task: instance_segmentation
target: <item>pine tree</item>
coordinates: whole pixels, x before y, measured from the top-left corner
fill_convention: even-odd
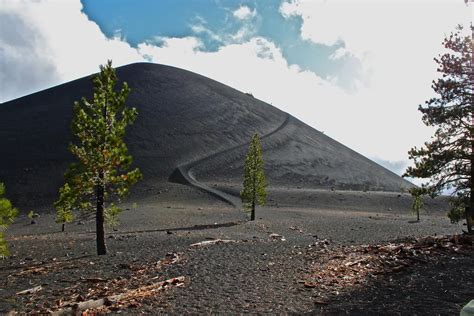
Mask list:
[[[417,217],[417,222],[421,221],[420,220],[420,211],[423,206],[424,206],[423,197],[426,193],[424,188],[416,187],[414,187],[409,189],[409,193],[411,194],[413,198],[412,207],[412,211]]]
[[[76,202],[76,198],[73,194],[71,188],[67,182],[59,189],[59,199],[54,205],[56,209],[56,223],[62,224],[62,231],[66,230],[65,229],[65,224],[72,222],[74,218],[73,211],[74,206]]]
[[[124,83],[118,92],[114,88],[117,82],[117,76],[110,60],[106,66],[100,66],[100,73],[93,77],[94,92],[92,102],[87,101],[84,97],[80,102],[75,102],[72,130],[76,140],[68,148],[77,159],[76,163],[71,164],[65,175],[66,182],[60,190],[60,198],[55,204],[57,212],[57,222],[64,223],[71,221],[73,211],[80,211],[83,216],[95,216],[96,222],[96,238],[98,255],[106,254],[104,221],[114,222],[121,210],[115,203],[119,201],[128,194],[130,186],[137,182],[142,176],[138,168],[128,172],[132,162],[132,158],[128,153],[127,147],[123,139],[126,127],[134,122],[137,116],[136,108],[129,108],[125,106],[126,99],[130,92],[128,85]]]
[[[264,171],[264,166],[262,154],[262,148],[258,134],[255,134],[252,138],[246,158],[245,163],[244,172],[243,189],[240,194],[242,201],[246,210],[251,212],[250,216],[250,220],[255,220],[255,209],[256,205],[264,205],[266,201],[266,183]]]
[[[7,244],[4,238],[4,234],[9,225],[13,222],[18,213],[17,209],[14,208],[11,203],[8,199],[4,197],[5,191],[5,187],[3,183],[0,183],[0,257],[4,257],[9,255]]]
[[[467,223],[468,232],[472,233],[471,214],[474,210],[474,171],[472,167],[474,160],[474,75],[473,36],[463,35],[463,29],[460,25],[451,35],[445,38],[443,46],[449,51],[434,59],[438,66],[438,72],[442,73],[441,77],[433,82],[432,88],[439,95],[426,101],[425,105],[420,105],[419,109],[423,115],[423,122],[428,126],[436,127],[435,135],[421,148],[412,148],[409,152],[409,157],[414,160],[414,166],[407,169],[405,176],[431,179],[424,187],[434,197],[446,189],[452,190],[452,209],[448,215],[455,221],[465,216]],[[459,211],[467,212],[459,215]],[[474,31],[471,25],[471,31]]]

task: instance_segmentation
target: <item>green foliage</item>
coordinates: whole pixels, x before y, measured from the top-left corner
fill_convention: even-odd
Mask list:
[[[469,205],[469,200],[465,197],[458,197],[450,200],[451,209],[448,211],[447,215],[451,222],[452,224],[457,223],[464,219],[466,219],[466,205]]]
[[[56,217],[55,221],[59,224],[71,223],[74,219],[73,208],[76,202],[76,198],[73,193],[68,183],[66,183],[60,188],[59,192],[60,196],[58,201],[56,201],[54,205],[56,209]]]
[[[262,154],[262,148],[258,134],[255,134],[251,141],[245,162],[244,172],[243,189],[240,193],[241,198],[245,208],[247,211],[251,211],[251,220],[255,220],[255,205],[264,205],[266,201],[266,183],[264,171],[264,166]]]
[[[6,241],[4,240],[5,234],[4,234],[9,225],[13,223],[14,219],[18,214],[18,210],[12,206],[11,202],[6,198],[4,197],[5,193],[5,187],[3,183],[0,183],[0,257],[8,256],[9,253]]]
[[[465,209],[463,206],[457,205],[458,206],[454,205],[453,206],[448,212],[447,215],[451,222],[452,224],[457,223],[463,219],[465,218]]]
[[[0,230],[0,258],[9,256],[9,252],[7,243],[5,240],[5,236],[4,232]]]
[[[94,92],[91,102],[84,98],[79,102],[75,102],[72,129],[75,138],[68,148],[78,161],[70,165],[65,174],[66,182],[59,192],[59,198],[55,205],[58,223],[66,223],[73,220],[73,211],[79,211],[83,217],[87,217],[103,209],[105,219],[115,223],[121,210],[113,202],[120,202],[129,192],[129,188],[143,176],[138,169],[129,170],[132,163],[132,158],[123,139],[125,135],[126,127],[134,122],[138,114],[136,109],[126,107],[125,102],[131,90],[125,82],[119,91],[114,90],[118,79],[110,61],[104,66],[100,66],[100,73],[93,77]]]
[[[29,219],[33,219],[34,217],[34,212],[31,210],[30,210],[27,215],[27,216]]]
[[[432,88],[438,96],[432,98],[418,108],[423,113],[423,122],[428,126],[437,127],[434,136],[420,148],[414,147],[409,152],[410,159],[414,160],[414,166],[407,169],[404,176],[430,179],[425,189],[431,196],[435,196],[447,189],[451,190],[453,199],[457,204],[466,206],[473,203],[471,196],[473,183],[472,179],[471,168],[474,158],[471,152],[474,144],[474,129],[472,124],[473,112],[473,69],[471,63],[473,50],[471,36],[463,35],[463,29],[460,25],[453,34],[445,38],[443,45],[449,51],[434,60],[438,65],[438,71],[443,75],[433,82]]]
[[[105,212],[105,217],[107,224],[113,228],[114,228],[119,224],[118,217],[120,213],[122,210],[113,203],[110,203],[110,204],[106,213]]]
[[[424,204],[423,200],[423,196],[427,194],[426,188],[420,187],[409,188],[409,193],[413,196],[412,209],[413,212],[417,217],[418,222],[420,218],[420,211]]]

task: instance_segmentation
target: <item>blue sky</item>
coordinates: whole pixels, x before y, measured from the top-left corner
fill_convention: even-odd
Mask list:
[[[221,82],[244,92],[251,92],[254,96],[287,112],[342,143],[399,174],[410,164],[407,152],[413,146],[420,146],[433,134],[433,130],[423,125],[417,106],[434,95],[430,83],[438,76],[433,58],[443,51],[441,42],[459,23],[468,26],[472,19],[474,4],[467,5],[462,0],[200,0],[0,0],[0,103],[96,72],[101,64],[112,58],[115,66],[144,61],[169,65],[192,71]]]
[[[88,0],[82,0],[85,14],[99,25],[103,33],[110,37],[120,35],[135,48],[141,43],[149,41],[159,44],[157,37],[175,37],[198,36],[203,43],[202,51],[215,51],[226,44],[240,42],[253,36],[261,36],[268,39],[277,44],[286,60],[291,64],[296,64],[305,70],[309,70],[324,78],[338,75],[340,86],[348,90],[352,88],[353,80],[358,79],[360,64],[357,58],[347,55],[338,59],[330,59],[336,50],[344,46],[344,41],[339,41],[331,45],[326,45],[302,39],[299,35],[303,21],[301,16],[283,17],[279,10],[281,5],[281,0],[255,1],[249,1],[229,0],[225,1],[213,0],[164,0],[160,1],[146,0],[104,0],[100,1]],[[233,12],[243,7],[247,8],[256,15],[248,19],[252,22],[251,29],[243,38],[232,39],[224,35],[237,33],[248,20],[234,19]],[[194,30],[197,25],[207,29],[199,33]]]

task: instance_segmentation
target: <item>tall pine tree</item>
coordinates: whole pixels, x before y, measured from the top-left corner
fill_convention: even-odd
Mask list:
[[[4,234],[8,226],[11,224],[18,213],[17,209],[14,208],[11,203],[8,199],[4,197],[5,193],[5,187],[3,183],[0,183],[0,257],[8,256],[9,252],[8,249],[7,244],[4,238]]]
[[[246,210],[250,211],[250,220],[255,220],[255,209],[256,205],[264,205],[266,201],[266,183],[264,171],[264,166],[262,154],[262,148],[258,134],[255,134],[252,138],[246,158],[245,163],[244,170],[243,189],[240,194],[242,201]]]
[[[130,92],[128,85],[124,83],[119,91],[114,90],[118,79],[110,60],[105,66],[100,66],[100,73],[93,77],[93,98],[91,102],[84,98],[74,104],[74,115],[72,123],[72,128],[75,140],[68,148],[77,159],[76,163],[71,164],[65,175],[66,183],[60,190],[60,198],[55,204],[57,212],[57,221],[64,223],[72,220],[72,210],[78,210],[84,215],[95,215],[97,250],[98,255],[106,255],[105,233],[104,224],[105,220],[114,221],[121,210],[115,203],[119,201],[128,194],[130,186],[137,182],[142,176],[138,168],[128,172],[132,162],[132,158],[128,153],[127,147],[123,139],[126,127],[134,122],[137,116],[136,108],[129,108],[125,106],[126,99]]]
[[[451,35],[445,38],[443,45],[448,51],[435,60],[438,65],[438,71],[443,75],[433,82],[432,88],[439,95],[427,101],[424,105],[420,105],[419,109],[423,115],[423,122],[428,126],[436,127],[435,133],[431,140],[420,148],[413,147],[409,152],[409,157],[414,160],[414,166],[407,169],[405,176],[431,179],[424,188],[434,196],[447,189],[452,191],[453,207],[449,214],[452,220],[458,220],[462,217],[466,217],[468,233],[473,233],[471,217],[474,210],[474,171],[472,167],[474,162],[474,73],[473,36],[463,35],[463,29],[460,25]],[[471,33],[474,31],[471,25]]]

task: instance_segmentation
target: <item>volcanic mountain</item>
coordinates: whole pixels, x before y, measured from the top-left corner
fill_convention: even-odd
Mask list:
[[[211,184],[241,184],[244,158],[250,138],[255,133],[261,135],[267,180],[270,186],[352,190],[397,191],[413,186],[395,174],[284,112],[247,94],[200,75],[173,67],[148,63],[138,63],[117,68],[117,74],[120,80],[128,83],[132,91],[126,104],[137,108],[139,115],[134,125],[128,128],[126,139],[135,166],[139,167],[144,175],[144,180],[137,184],[135,191],[146,195],[150,188],[171,181],[192,185],[219,196],[219,191],[211,188]],[[63,182],[63,173],[73,158],[67,148],[73,138],[70,127],[73,103],[83,97],[90,98],[92,93],[92,83],[89,76],[5,103],[0,104],[0,180],[6,183],[9,197],[20,206],[35,203],[50,206],[57,196],[58,189]]]

